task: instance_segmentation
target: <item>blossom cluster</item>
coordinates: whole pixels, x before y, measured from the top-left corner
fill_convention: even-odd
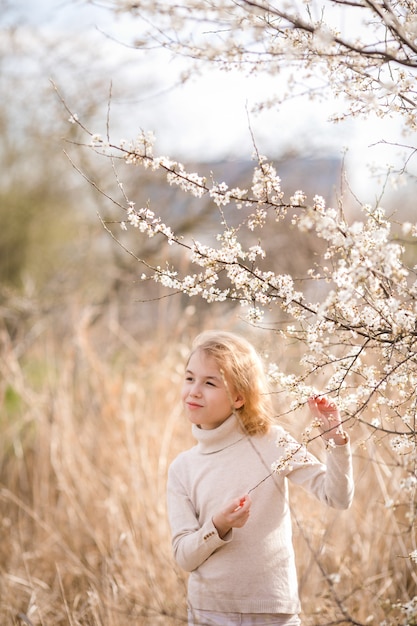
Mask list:
[[[226,226],[217,236],[215,244],[180,240],[149,206],[137,209],[132,201],[128,205],[122,227],[132,226],[148,237],[163,236],[168,244],[181,248],[197,271],[182,276],[178,268],[158,265],[143,274],[143,279],[152,278],[167,288],[202,298],[209,302],[233,299],[246,309],[248,319],[254,323],[261,321],[264,313],[277,304],[294,320],[283,333],[306,343],[307,348],[302,362],[306,372],[331,367],[333,371],[327,382],[328,389],[343,391],[347,406],[354,405],[347,391],[348,380],[356,375],[359,381],[355,388],[355,399],[359,412],[372,403],[374,407],[384,406],[388,414],[399,415],[403,424],[410,427],[414,418],[413,400],[417,383],[417,372],[413,365],[414,339],[417,326],[417,282],[403,262],[403,246],[392,240],[390,223],[381,207],[363,206],[363,218],[350,224],[338,210],[327,206],[323,198],[315,196],[310,206],[304,193],[300,190],[285,204],[280,179],[274,167],[260,156],[254,171],[251,196],[246,189],[231,188],[225,183],[212,182],[167,157],[156,157],[153,152],[153,137],[144,133],[135,143],[111,147],[121,151],[127,163],[165,170],[168,183],[178,185],[186,192],[198,198],[206,193],[221,210],[233,203],[242,218],[240,228]],[[330,286],[319,302],[312,299],[314,292],[296,290],[292,276],[264,269],[267,254],[259,239],[251,245],[249,233],[263,229],[271,209],[277,220],[291,208],[293,212],[292,223],[300,232],[317,237],[326,243],[324,259],[329,265],[309,271],[310,280]],[[276,376],[281,386],[291,393],[295,389],[299,397],[308,397],[312,388],[301,391],[303,377],[298,376],[295,383],[284,376]],[[417,228],[408,222],[403,229],[407,236],[416,237]],[[392,444],[393,451],[401,452],[400,440],[410,445],[411,438],[406,436]],[[374,414],[369,423],[376,424]],[[376,428],[384,428],[381,420]],[[244,227],[249,235],[243,236]]]
[[[278,459],[271,464],[271,469],[272,473],[280,473],[291,470],[293,463],[309,464],[311,461],[307,453],[307,449],[301,444],[291,438],[287,433],[277,439],[276,444],[279,451],[278,454]]]
[[[417,386],[417,369],[414,365],[417,322],[417,283],[412,270],[403,263],[404,246],[392,239],[392,225],[381,207],[363,206],[362,219],[349,223],[340,211],[327,206],[323,198],[317,195],[309,205],[306,196],[300,189],[285,203],[280,180],[274,167],[261,156],[254,170],[251,196],[245,189],[230,189],[226,183],[211,182],[167,157],[155,157],[148,136],[128,148],[123,144],[120,148],[128,164],[142,164],[153,169],[165,169],[168,184],[175,184],[197,198],[205,194],[221,209],[218,215],[224,226],[213,244],[181,239],[148,207],[136,209],[134,203],[128,204],[126,224],[134,227],[148,237],[163,235],[170,246],[174,244],[187,254],[195,272],[182,276],[179,268],[157,265],[142,278],[152,278],[166,287],[211,302],[232,299],[245,307],[249,321],[257,322],[277,304],[294,320],[282,333],[306,343],[306,350],[302,362],[306,373],[332,367],[327,384],[328,389],[342,393],[341,402],[348,408],[354,406],[359,414],[372,403],[374,412],[383,406],[389,416],[397,416],[408,430],[392,440],[392,449],[400,454],[412,444],[415,390]],[[308,272],[311,281],[329,286],[317,300],[307,281],[304,291],[296,289],[292,276],[264,269],[268,256],[259,238],[251,243],[251,233],[262,230],[272,210],[276,220],[291,208],[292,224],[301,232],[325,242],[324,260],[327,264]],[[308,384],[303,389],[305,373],[292,379],[276,370],[272,378],[302,401],[313,391]],[[226,226],[221,212],[232,203],[242,220],[239,227]],[[384,428],[383,422],[375,413],[368,422],[376,429]],[[412,223],[403,227],[408,237],[416,238],[417,228]],[[355,392],[348,392],[348,381],[356,376]]]
[[[169,226],[165,225],[159,217],[155,216],[154,212],[147,208],[136,209],[134,202],[130,202],[127,209],[127,221],[129,225],[135,228],[138,228],[140,232],[145,234],[151,238],[160,233],[165,236],[169,244],[173,243],[175,239],[174,234]],[[126,229],[126,222],[122,222],[122,227]]]
[[[219,219],[223,228],[212,243],[182,239],[148,206],[137,209],[133,201],[128,203],[123,227],[135,227],[143,235],[149,237],[162,236],[168,244],[186,254],[195,271],[185,274],[180,271],[181,264],[149,266],[141,278],[154,280],[169,289],[205,299],[208,303],[234,300],[246,309],[248,320],[257,324],[278,305],[290,321],[280,334],[305,343],[302,374],[287,374],[271,363],[270,379],[295,398],[293,409],[302,405],[315,389],[308,381],[309,374],[322,370],[328,372],[326,390],[338,394],[340,406],[349,415],[358,417],[367,412],[367,422],[376,431],[389,430],[397,435],[391,437],[391,450],[412,462],[415,449],[414,431],[417,381],[416,353],[417,311],[417,282],[414,269],[406,266],[403,260],[404,246],[392,237],[392,224],[380,206],[362,206],[362,218],[349,222],[341,211],[327,206],[323,198],[317,195],[309,203],[305,194],[299,189],[286,203],[276,168],[260,155],[254,170],[251,190],[231,188],[224,182],[209,181],[195,172],[189,172],[182,164],[162,156],[155,156],[152,137],[146,134],[132,144],[111,147],[120,150],[127,163],[165,171],[168,184],[174,184],[197,199],[206,194],[219,209]],[[324,242],[323,266],[310,268],[304,290],[297,289],[293,277],[266,269],[268,256],[260,237],[270,215],[277,221],[288,211],[292,211],[291,224],[307,237],[313,237]],[[234,207],[241,221],[239,226],[228,226],[223,218],[223,211]],[[406,237],[416,239],[417,226],[408,222],[403,228]],[[327,285],[316,298],[315,284]]]
[[[174,54],[194,61],[192,71],[184,72],[184,79],[199,72],[208,62],[225,71],[237,69],[255,74],[277,75],[283,68],[292,70],[286,89],[257,104],[258,109],[280,105],[289,95],[309,85],[310,98],[325,98],[328,93],[343,94],[347,105],[332,116],[336,121],[347,116],[368,115],[373,112],[380,117],[398,115],[412,131],[417,127],[415,76],[417,66],[416,53],[416,18],[412,3],[405,0],[383,4],[366,2],[351,6],[344,2],[331,2],[324,11],[321,0],[277,5],[267,1],[260,3],[226,0],[214,4],[193,0],[183,3],[151,2],[147,0],[139,4],[133,0],[108,0],[108,4],[118,12],[128,12],[140,18],[143,31],[140,41],[135,41],[136,46],[146,46],[149,41]]]

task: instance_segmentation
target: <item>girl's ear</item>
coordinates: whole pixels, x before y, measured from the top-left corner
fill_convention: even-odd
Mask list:
[[[244,397],[242,395],[238,394],[239,395],[236,395],[234,403],[234,408],[237,409],[241,408],[244,405],[245,401]]]

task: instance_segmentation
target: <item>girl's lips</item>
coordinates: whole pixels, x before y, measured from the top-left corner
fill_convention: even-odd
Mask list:
[[[192,402],[188,402],[186,403],[188,408],[193,409],[201,408],[201,405]]]

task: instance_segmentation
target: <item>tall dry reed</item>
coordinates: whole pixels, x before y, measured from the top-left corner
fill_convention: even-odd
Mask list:
[[[32,326],[12,335],[6,324],[1,328],[0,499],[0,625],[82,626],[177,625],[185,622],[186,577],[173,563],[165,506],[165,486],[168,464],[182,449],[193,444],[189,427],[182,415],[179,398],[184,357],[194,331],[199,329],[191,309],[180,311],[173,325],[159,324],[156,317],[153,333],[134,334],[122,326],[114,312],[100,311],[98,322],[94,310],[73,308],[65,325],[43,324],[35,334]],[[294,534],[305,625],[354,624],[406,623],[391,606],[396,600],[407,602],[416,587],[416,574],[406,556],[411,548],[406,505],[392,506],[399,467],[383,440],[376,442],[357,425],[351,431],[355,457],[356,495],[352,510],[341,512],[328,510],[299,489],[291,489],[294,523]],[[307,423],[302,420],[287,422],[296,436]],[[224,319],[210,319],[210,327],[226,323]]]

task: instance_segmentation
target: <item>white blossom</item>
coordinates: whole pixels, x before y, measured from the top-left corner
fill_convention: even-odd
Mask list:
[[[380,445],[388,441],[390,456],[401,477],[384,495],[388,515],[395,510],[402,497],[411,503],[405,518],[412,528],[415,523],[417,367],[417,264],[410,249],[417,236],[417,223],[410,217],[401,224],[400,205],[388,214],[378,202],[351,207],[342,196],[333,207],[318,188],[310,198],[301,188],[304,181],[300,180],[292,190],[274,161],[254,150],[254,166],[248,182],[240,189],[233,180],[216,181],[168,156],[157,154],[154,134],[143,129],[134,140],[111,145],[97,133],[87,133],[87,144],[93,152],[124,159],[124,163],[165,177],[165,181],[196,203],[206,203],[217,223],[213,228],[179,236],[172,228],[174,220],[170,209],[129,200],[121,182],[117,184],[117,197],[122,199],[120,229],[132,229],[139,241],[153,239],[158,252],[155,261],[143,259],[146,270],[140,280],[152,280],[167,289],[212,303],[228,300],[240,305],[249,323],[277,329],[285,346],[289,346],[289,358],[269,365],[268,379],[289,397],[289,412],[303,410],[309,396],[317,393],[315,386],[320,380],[321,391],[336,397],[345,418],[366,431],[364,439]],[[320,88],[311,89],[311,97],[326,98],[330,92],[343,93],[347,104],[334,114],[334,120],[371,114],[401,119],[410,136],[417,130],[415,63],[417,21],[409,3],[355,3],[355,13],[366,16],[358,29],[345,27],[342,10],[349,10],[346,3],[332,3],[332,11],[321,11],[315,0],[300,3],[282,2],[279,9],[271,3],[201,2],[193,0],[185,5],[146,0],[139,4],[152,40],[175,55],[196,59],[196,66],[183,72],[185,81],[208,62],[223,70],[244,68],[256,76],[266,71],[272,79],[284,68],[291,75],[285,88],[255,105],[255,111],[265,110],[287,100],[313,76],[319,76]],[[315,251],[309,265],[293,274],[283,268],[280,256],[281,226],[297,233],[297,244]],[[304,429],[301,445],[287,439],[278,442],[277,460],[271,465],[271,472],[287,472],[295,462],[309,462],[306,449],[314,435],[314,423]],[[417,610],[415,601],[398,606],[405,616]],[[303,345],[303,356],[292,359],[291,344]],[[122,0],[120,11],[133,9],[133,0]],[[83,129],[74,113],[69,122],[78,124],[77,132]],[[397,184],[394,171],[389,171],[389,181]],[[414,549],[408,553],[413,564],[417,559]],[[326,443],[333,455],[334,439]],[[297,257],[299,249],[289,251]]]

